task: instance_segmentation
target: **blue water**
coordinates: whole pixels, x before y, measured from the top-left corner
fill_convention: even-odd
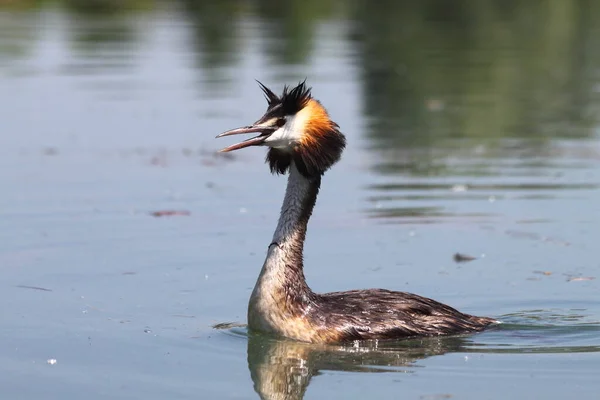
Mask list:
[[[486,6],[448,10],[440,5],[378,9],[327,1],[303,13],[261,2],[223,2],[223,8],[188,2],[145,4],[134,10],[117,9],[103,16],[59,5],[0,9],[0,267],[2,271],[0,346],[0,387],[7,398],[209,398],[413,398],[417,399],[596,398],[600,365],[600,309],[597,241],[600,236],[600,141],[598,135],[598,55],[595,51],[597,8],[585,9],[581,2],[543,2],[543,8],[516,1],[508,12]],[[380,286],[432,297],[470,313],[499,318],[504,324],[480,335],[342,346],[315,346],[248,334],[244,326],[247,303],[275,225],[286,179],[269,175],[262,148],[248,149],[226,156],[215,153],[231,141],[213,139],[219,132],[257,120],[266,107],[254,78],[277,90],[305,78],[349,140],[343,160],[326,175],[308,234],[305,260],[307,281],[316,292]],[[469,262],[454,262],[456,252],[476,258]],[[155,217],[151,213],[164,211],[181,215]]]

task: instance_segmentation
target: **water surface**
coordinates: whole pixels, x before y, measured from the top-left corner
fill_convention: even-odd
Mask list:
[[[3,287],[0,293],[0,386],[5,396],[22,399],[86,397],[93,398],[387,398],[400,396],[415,399],[594,398],[599,389],[600,312],[597,239],[600,235],[600,141],[598,137],[600,7],[587,1],[491,2],[394,2],[376,9],[367,2],[317,1],[300,2],[89,2],[11,3],[0,8],[0,259]],[[231,142],[213,139],[218,132],[256,120],[266,107],[254,78],[277,90],[305,78],[347,136],[349,145],[341,162],[326,176],[309,230],[306,252],[306,276],[315,291],[376,287],[404,290],[435,298],[467,312],[499,318],[504,324],[480,335],[342,346],[313,346],[249,334],[243,327],[213,329],[217,323],[245,323],[246,306],[275,225],[286,180],[268,175],[262,148],[222,156],[215,151]],[[469,262],[455,262],[455,253],[476,258]]]

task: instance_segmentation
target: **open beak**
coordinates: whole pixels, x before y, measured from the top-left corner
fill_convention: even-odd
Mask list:
[[[259,135],[240,142],[227,147],[220,150],[220,152],[228,152],[251,146],[261,145],[277,128],[272,126],[258,125],[253,125],[251,126],[242,127],[223,132],[215,137],[218,138],[234,135],[250,133],[259,133]]]

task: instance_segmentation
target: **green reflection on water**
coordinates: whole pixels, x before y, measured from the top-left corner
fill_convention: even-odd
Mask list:
[[[240,31],[242,23],[250,16],[259,16],[260,32],[265,40],[266,52],[274,65],[305,65],[314,52],[316,36],[321,22],[342,19],[352,22],[348,38],[353,44],[364,88],[364,112],[370,121],[368,133],[374,147],[400,150],[413,147],[439,147],[445,141],[460,137],[485,139],[489,144],[506,137],[538,139],[543,146],[545,138],[591,136],[597,109],[593,73],[600,64],[600,54],[595,50],[600,42],[596,29],[600,18],[600,4],[589,0],[519,0],[500,2],[492,0],[448,2],[444,0],[414,1],[384,1],[375,6],[366,0],[352,1],[318,0],[281,2],[271,0],[239,1],[181,0],[182,15],[192,24],[192,45],[212,84],[224,84],[228,80],[218,72],[222,67],[239,65],[239,53],[244,51],[245,33]],[[49,1],[11,1],[0,5],[7,8],[34,9],[49,5],[62,7],[75,15],[68,23],[76,24],[76,43],[93,50],[95,43],[121,42],[140,46],[144,35],[135,35],[135,21],[121,16],[161,9],[160,5],[173,3],[144,0],[63,0]],[[79,18],[101,18],[104,23],[101,30],[96,24],[80,23]],[[11,55],[10,46],[0,46],[6,54]],[[426,154],[418,154],[423,165]]]
[[[179,43],[192,55],[200,79],[210,91],[202,94],[208,97],[220,92],[236,93],[236,70],[248,49],[248,37],[260,39],[259,57],[267,62],[271,74],[304,76],[309,63],[317,71],[321,60],[314,59],[315,49],[327,33],[322,23],[344,21],[345,42],[352,47],[352,60],[356,65],[363,94],[360,100],[368,145],[374,155],[371,170],[392,181],[369,189],[386,193],[387,198],[392,198],[399,184],[392,179],[405,176],[430,177],[480,177],[505,176],[544,179],[556,170],[570,168],[566,163],[556,166],[556,160],[563,155],[556,139],[593,139],[598,121],[597,71],[600,66],[600,36],[596,27],[600,25],[600,3],[589,0],[472,0],[384,1],[377,4],[364,0],[293,0],[284,2],[271,0],[238,1],[184,0],[176,2],[141,0],[118,1],[114,0],[14,1],[0,5],[12,10],[60,9],[68,16],[60,21],[66,24],[73,53],[91,62],[72,65],[66,73],[75,74],[131,68],[137,54],[136,49],[143,46],[146,32],[134,16],[161,14],[166,8],[189,32],[190,43]],[[34,11],[31,17],[0,25],[0,57],[23,60],[44,34],[30,28],[37,24]],[[383,217],[417,216],[419,208],[427,215],[448,215],[441,206],[405,208],[393,204],[380,210]],[[591,151],[571,154],[571,158],[600,159],[600,155]],[[524,189],[533,191],[549,189],[537,182]],[[17,11],[0,14],[11,22]],[[508,168],[503,161],[519,159],[519,163]],[[584,185],[566,187],[570,190],[593,189]],[[510,189],[512,182],[493,187],[499,190]],[[319,85],[318,81],[308,76],[310,84]],[[559,185],[549,190],[564,190]],[[464,164],[467,159],[478,163]]]
[[[441,139],[464,137],[500,138],[505,137],[584,137],[590,135],[593,121],[586,110],[595,90],[589,84],[600,59],[590,44],[597,41],[593,26],[600,16],[600,7],[587,1],[515,1],[502,3],[491,1],[447,3],[443,1],[415,2],[387,2],[387,7],[368,7],[355,15],[362,29],[359,41],[362,51],[358,53],[365,83],[365,111],[372,117],[371,132],[378,146],[431,146]]]
[[[267,40],[267,52],[274,62],[280,64],[307,64],[315,46],[315,37],[319,22],[336,18],[343,10],[338,6],[339,1],[325,0],[291,1],[265,0],[257,0],[256,13],[265,21],[264,36]]]
[[[192,42],[198,66],[203,69],[207,76],[206,82],[211,86],[219,87],[228,81],[222,70],[223,67],[234,65],[238,62],[242,44],[239,39],[239,25],[241,21],[241,16],[247,11],[243,3],[235,0],[215,1],[205,1],[183,0],[184,8],[184,16],[192,25]]]

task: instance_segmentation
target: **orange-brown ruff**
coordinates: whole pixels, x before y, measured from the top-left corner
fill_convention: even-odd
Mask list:
[[[267,161],[273,174],[289,174],[288,183],[279,221],[260,274],[250,299],[248,309],[248,324],[250,329],[270,333],[305,342],[328,343],[370,339],[388,339],[479,332],[497,320],[469,315],[431,299],[408,293],[379,289],[358,290],[321,294],[315,293],[307,286],[303,271],[303,249],[307,225],[317,198],[323,174],[338,161],[345,146],[345,138],[321,104],[311,96],[310,90],[303,82],[291,90],[286,87],[280,97],[259,83],[269,103],[265,115],[252,125],[224,132],[217,137],[254,132],[260,135],[223,149],[229,151],[251,146],[269,146]]]

